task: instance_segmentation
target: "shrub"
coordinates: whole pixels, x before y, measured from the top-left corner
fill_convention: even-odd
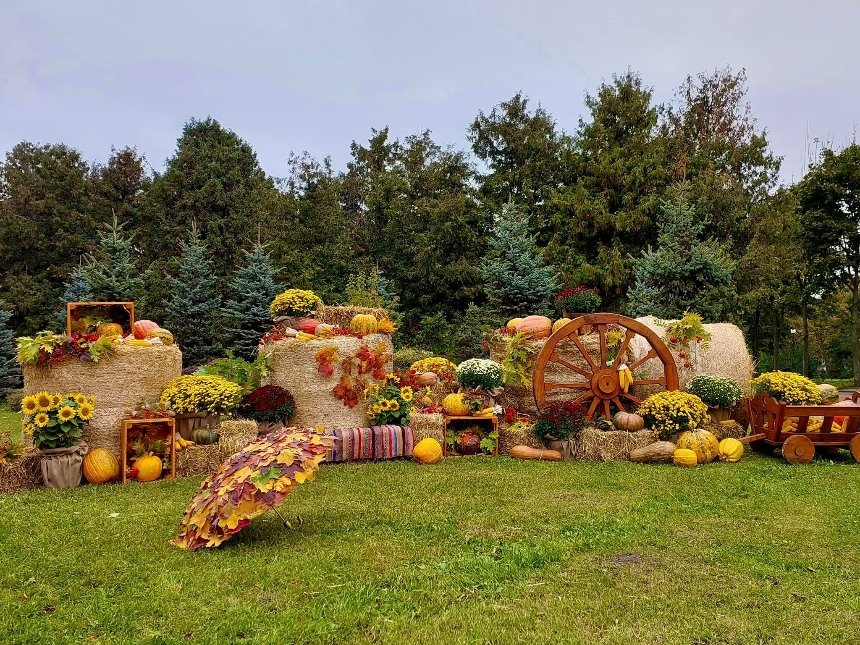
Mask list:
[[[697,396],[710,407],[727,408],[735,406],[742,397],[742,390],[736,381],[732,378],[708,374],[700,374],[691,379],[687,387],[688,392]]]
[[[532,428],[534,435],[542,439],[553,438],[561,440],[576,437],[584,427],[586,413],[585,409],[581,404],[571,401],[557,401],[549,404],[542,410]]]
[[[162,393],[160,401],[161,405],[178,414],[197,413],[219,414],[232,412],[240,403],[242,396],[242,390],[240,386],[222,377],[213,375],[199,375],[195,374],[177,377],[168,384]]]
[[[502,373],[502,366],[498,363],[489,359],[483,359],[473,358],[460,363],[456,370],[457,378],[460,385],[468,390],[482,388],[483,390],[490,391],[502,385],[503,378]]]
[[[240,357],[235,356],[232,351],[228,351],[226,357],[214,360],[198,368],[195,373],[199,375],[210,375],[219,376],[240,386],[245,394],[260,387],[262,378],[268,374],[268,368],[265,357],[260,355],[251,363]]]
[[[766,392],[775,399],[782,401],[789,405],[818,405],[821,401],[821,392],[813,381],[799,374],[791,372],[773,371],[761,375],[752,380],[751,385],[754,393]]]
[[[432,352],[412,347],[402,347],[395,352],[393,356],[393,365],[396,370],[407,371],[414,363],[421,360],[430,358],[433,356]]]
[[[555,295],[554,300],[555,307],[560,315],[565,312],[576,313],[591,313],[596,311],[600,308],[602,301],[598,293],[592,289],[584,286],[577,286],[579,287],[565,289]]]
[[[696,428],[705,425],[710,419],[707,406],[698,396],[683,391],[664,391],[649,396],[639,407],[638,412],[644,419],[647,426],[658,433],[663,440],[674,434]]]
[[[5,398],[7,404],[11,410],[15,410],[20,408],[22,401],[24,397],[24,389],[14,389],[7,394]]]
[[[239,415],[260,422],[275,423],[279,422],[286,425],[295,413],[296,407],[294,397],[287,389],[274,385],[267,385],[256,388],[243,398],[239,410]]]

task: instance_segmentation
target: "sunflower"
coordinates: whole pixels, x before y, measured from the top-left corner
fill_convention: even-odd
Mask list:
[[[21,406],[21,412],[26,415],[31,415],[38,411],[38,404],[35,396],[28,396],[23,398]]]
[[[389,401],[386,399],[382,399],[378,404],[380,411],[387,411],[389,408]]]
[[[398,401],[392,399],[389,403],[389,410],[394,411],[395,411],[399,410],[400,406]]]
[[[61,408],[58,412],[58,417],[61,421],[65,422],[69,421],[74,418],[76,414],[75,410],[71,407],[67,405]]]
[[[78,415],[82,420],[87,421],[93,418],[94,411],[94,407],[89,402],[85,400],[78,408]]]
[[[47,411],[51,409],[53,402],[53,396],[49,393],[45,391],[35,393],[34,397],[36,401],[37,405],[38,411]]]
[[[410,386],[405,386],[400,389],[400,393],[401,397],[405,402],[409,402],[413,400],[414,392]]]
[[[50,420],[50,418],[48,414],[44,412],[39,412],[34,419],[34,423],[38,428],[43,428],[47,425]]]
[[[88,402],[88,397],[83,394],[79,393],[76,393],[73,398],[80,407]]]
[[[57,406],[58,408],[62,401],[62,396],[59,394],[53,394],[52,397],[52,407],[56,408]]]

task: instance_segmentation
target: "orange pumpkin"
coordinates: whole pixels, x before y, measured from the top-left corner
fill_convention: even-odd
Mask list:
[[[535,339],[543,339],[549,337],[552,331],[552,322],[548,317],[535,315],[524,318],[521,323],[517,326],[516,331],[526,338]]]
[[[119,462],[114,454],[102,448],[95,448],[85,455],[82,466],[83,473],[88,482],[95,484],[103,484],[118,478],[120,473],[120,467]]]
[[[163,468],[162,459],[154,455],[143,455],[133,462],[132,467],[138,471],[137,480],[141,482],[149,482],[154,481],[160,478],[162,473]]]
[[[146,338],[150,332],[159,329],[159,325],[153,321],[147,320],[139,320],[134,323],[133,330],[134,339],[142,340]]]

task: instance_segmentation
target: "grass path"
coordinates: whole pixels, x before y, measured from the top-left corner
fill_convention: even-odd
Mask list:
[[[80,488],[72,491],[36,491],[0,496],[0,643],[228,643],[358,642],[475,643],[565,642],[578,643],[851,643],[860,631],[860,466],[849,462],[790,467],[778,459],[750,455],[735,465],[714,464],[694,469],[628,464],[516,462],[505,458],[450,459],[433,468],[402,462],[325,466],[318,481],[302,487],[284,505],[285,514],[303,516],[304,526],[289,532],[269,513],[222,549],[189,554],[168,546],[182,512],[200,480]]]

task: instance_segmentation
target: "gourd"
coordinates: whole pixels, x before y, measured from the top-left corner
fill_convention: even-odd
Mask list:
[[[122,326],[117,323],[110,322],[98,325],[97,330],[97,334],[100,336],[120,336],[123,334],[123,330]]]
[[[638,463],[643,463],[672,462],[677,447],[674,443],[667,441],[657,441],[645,446],[640,447],[635,449],[630,452],[629,457],[630,461]]]
[[[438,377],[437,374],[431,371],[428,371],[417,374],[415,378],[415,382],[418,386],[423,387],[432,387],[436,385],[438,381]]]
[[[637,414],[620,411],[612,417],[613,425],[619,430],[631,432],[636,432],[640,430],[644,427],[644,418]]]
[[[519,325],[523,320],[523,318],[513,318],[507,322],[506,326],[506,330],[510,332],[516,332]]]
[[[469,412],[469,406],[461,393],[454,393],[446,396],[443,400],[443,409],[448,415],[455,416],[466,416]]]
[[[545,449],[537,449],[522,445],[518,445],[511,448],[510,455],[512,458],[528,460],[561,461],[562,457],[560,451]]]
[[[438,440],[429,437],[420,441],[414,446],[413,453],[413,457],[418,463],[430,465],[438,463],[442,457],[442,447]]]
[[[330,338],[334,337],[334,326],[330,324],[320,323],[315,327],[314,333],[317,337],[322,338]]]
[[[160,339],[163,345],[174,345],[174,338],[172,333],[168,330],[161,328],[148,332],[147,338],[152,339],[156,338]]]
[[[679,437],[677,442],[678,448],[691,450],[696,456],[698,463],[707,463],[711,461],[719,455],[719,443],[715,436],[709,431],[702,429],[695,429],[695,430],[683,432]]]
[[[719,458],[724,461],[731,463],[737,462],[742,457],[744,450],[743,444],[738,440],[734,438],[726,438],[719,442]]]
[[[552,330],[552,322],[548,317],[535,315],[524,318],[517,327],[516,331],[526,338],[535,339],[541,339],[549,337]]]
[[[356,314],[352,319],[350,325],[350,330],[355,333],[359,333],[364,335],[376,333],[378,332],[378,322],[375,316],[371,314]]]
[[[83,473],[87,481],[93,484],[103,484],[118,478],[120,473],[120,467],[119,462],[114,454],[102,448],[95,448],[85,455],[82,466]]]
[[[673,464],[680,466],[691,467],[696,466],[698,462],[696,454],[692,450],[684,448],[679,448],[674,451],[673,458]]]
[[[393,334],[396,330],[396,329],[392,321],[389,318],[385,317],[378,321],[377,329],[378,333],[389,334]]]
[[[298,321],[293,327],[297,330],[309,334],[314,334],[317,327],[320,323],[320,321],[316,319],[310,318],[306,318]]]
[[[160,478],[163,469],[161,457],[153,455],[143,455],[135,460],[131,466],[138,471],[137,480],[141,482],[147,482],[154,481]]]
[[[839,400],[839,392],[837,388],[829,384],[819,384],[818,388],[821,394],[821,403],[827,405],[837,403]]]
[[[133,326],[133,334],[135,339],[141,340],[145,339],[150,332],[159,328],[158,324],[150,320],[137,320]]]
[[[559,329],[571,321],[570,318],[563,317],[555,321],[552,326],[552,332],[555,333]]]
[[[191,438],[195,443],[202,445],[209,445],[218,443],[220,437],[219,433],[215,432],[210,428],[198,428],[192,431]]]

